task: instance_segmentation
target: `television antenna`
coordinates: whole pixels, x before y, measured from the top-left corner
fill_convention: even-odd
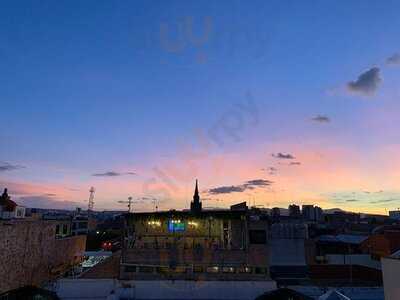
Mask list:
[[[118,203],[125,204],[127,204],[128,209],[128,213],[131,213],[132,205],[132,204],[137,203],[142,203],[142,201],[139,201],[133,200],[133,197],[129,196],[127,201],[118,201]]]

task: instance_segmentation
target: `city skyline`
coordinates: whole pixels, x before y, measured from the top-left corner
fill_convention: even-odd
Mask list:
[[[9,1],[0,12],[0,41],[2,126],[0,132],[0,188],[7,188],[16,202],[45,207],[72,208],[76,206],[86,207],[90,186],[96,187],[95,209],[125,209],[119,202],[131,196],[139,201],[133,209],[153,210],[155,197],[160,209],[187,208],[193,193],[194,180],[198,179],[203,206],[225,207],[244,200],[265,207],[286,207],[290,204],[314,204],[324,208],[339,207],[348,211],[384,214],[400,206],[399,172],[397,154],[400,149],[397,121],[399,114],[400,43],[397,37],[400,24],[397,14],[400,4],[394,1],[383,3],[365,3],[361,1],[326,3],[279,1],[256,1],[249,7],[240,1],[209,3],[162,1],[109,4],[105,2],[86,1],[78,6],[69,2],[33,2],[22,7]]]

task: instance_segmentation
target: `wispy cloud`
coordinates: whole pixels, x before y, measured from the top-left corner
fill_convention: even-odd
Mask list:
[[[301,162],[296,162],[298,161],[294,162],[291,162],[288,164],[292,166],[301,165]]]
[[[113,171],[106,171],[108,172],[98,173],[92,174],[92,176],[99,177],[114,177],[128,175],[136,175],[136,173],[134,172],[126,172],[122,173]]]
[[[315,122],[322,123],[328,123],[330,122],[330,118],[328,116],[324,115],[318,115],[314,117],[311,120]]]
[[[293,155],[289,154],[284,154],[280,152],[279,153],[273,154],[271,155],[275,158],[280,159],[295,159],[295,157]]]
[[[380,75],[380,70],[378,67],[374,67],[359,75],[358,77],[355,81],[351,81],[347,83],[347,87],[348,91],[357,93],[365,95],[371,95],[375,93],[378,88],[380,83],[381,83],[382,79]]]
[[[20,197],[15,201],[19,204],[30,208],[34,208],[57,209],[62,209],[73,210],[77,207],[84,207],[86,204],[77,202],[69,201],[63,201],[58,199],[54,199],[52,196],[42,195],[34,195],[30,196],[24,196]]]
[[[20,169],[25,168],[24,166],[11,164],[6,162],[0,162],[0,172],[10,171]]]
[[[389,65],[400,65],[400,53],[396,53],[386,59],[386,63]]]
[[[256,179],[254,180],[250,180],[240,185],[224,186],[213,188],[208,190],[208,193],[213,195],[220,194],[227,194],[237,192],[243,192],[247,190],[252,190],[258,187],[263,187],[271,185],[273,182],[268,180],[262,179]]]
[[[394,198],[390,198],[392,199],[384,199],[372,201],[369,203],[374,204],[389,203],[389,202],[400,201],[400,199]]]

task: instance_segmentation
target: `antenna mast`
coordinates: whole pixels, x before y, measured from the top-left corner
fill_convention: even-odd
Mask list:
[[[94,205],[94,200],[95,188],[93,187],[91,187],[89,191],[90,193],[90,194],[88,202],[88,211],[93,211]]]
[[[130,214],[131,211],[132,199],[131,195],[129,198],[128,196],[128,211]]]
[[[131,213],[131,208],[133,203],[138,203],[132,200],[134,199],[130,196],[128,198],[128,201],[118,201],[118,203],[127,204],[129,205],[127,205],[128,207],[128,213]]]

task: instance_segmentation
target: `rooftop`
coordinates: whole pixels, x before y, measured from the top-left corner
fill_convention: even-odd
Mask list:
[[[368,239],[368,236],[362,235],[338,234],[340,235],[333,236],[335,235],[323,235],[319,236],[317,240],[321,242],[336,243],[354,244],[355,245],[360,244],[367,239]]]

